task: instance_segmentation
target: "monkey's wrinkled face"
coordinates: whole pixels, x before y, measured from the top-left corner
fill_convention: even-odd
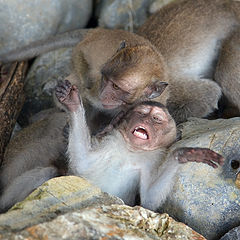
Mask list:
[[[140,105],[135,108],[127,118],[123,125],[123,126],[120,130],[125,140],[133,149],[144,150],[154,150],[161,147],[165,147],[172,143],[176,138],[176,128],[175,124],[173,120],[169,114],[166,109],[155,106],[145,105]]]

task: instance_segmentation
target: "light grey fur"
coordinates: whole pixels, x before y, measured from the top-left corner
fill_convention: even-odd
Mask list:
[[[140,193],[141,203],[144,207],[155,210],[163,203],[166,197],[171,190],[174,178],[179,165],[176,159],[171,154],[166,160],[166,148],[161,148],[151,151],[132,151],[119,131],[115,129],[112,134],[107,136],[100,141],[90,137],[88,128],[85,119],[83,106],[80,106],[76,112],[71,113],[71,123],[68,150],[69,160],[69,168],[74,175],[78,175],[84,177],[94,184],[100,187],[102,190],[119,197],[128,205],[134,205],[137,193]]]

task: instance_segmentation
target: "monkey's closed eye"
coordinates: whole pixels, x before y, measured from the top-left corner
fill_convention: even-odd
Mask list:
[[[240,162],[237,160],[232,160],[231,163],[231,167],[234,169],[238,169],[240,166]]]

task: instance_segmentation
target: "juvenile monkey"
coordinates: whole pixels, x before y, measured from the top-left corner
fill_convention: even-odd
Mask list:
[[[66,81],[60,82],[56,90],[57,98],[70,110],[71,122],[68,151],[69,155],[69,161],[67,165],[63,158],[65,148],[62,130],[67,120],[65,113],[54,113],[50,117],[37,122],[20,132],[10,143],[5,154],[4,165],[1,170],[0,179],[2,193],[0,197],[0,212],[5,211],[17,202],[22,200],[33,190],[49,179],[60,175],[71,174],[83,176],[93,183],[100,186],[103,190],[121,197],[127,204],[134,205],[136,195],[140,191],[142,205],[155,210],[161,202],[163,202],[173,183],[173,179],[180,163],[194,161],[206,163],[213,167],[217,167],[216,163],[223,164],[223,158],[209,149],[191,148],[181,148],[167,155],[167,149],[176,139],[176,124],[162,104],[155,102],[144,102],[129,110],[119,126],[103,138],[90,137],[89,130],[86,122],[84,110],[76,87]],[[62,114],[62,116],[55,115]]]
[[[137,101],[153,99],[167,105],[170,112],[178,123],[184,121],[190,116],[199,117],[205,117],[215,109],[221,94],[221,88],[212,80],[217,60],[225,39],[228,39],[234,30],[239,26],[240,1],[218,0],[207,1],[203,0],[183,0],[170,3],[148,19],[138,31],[138,35],[120,30],[114,30],[94,29],[84,32],[84,39],[73,49],[73,74],[68,79],[79,87],[84,103],[87,102],[94,107],[94,114],[99,110],[112,115],[114,109],[118,112],[120,107],[131,105]],[[53,49],[62,45],[60,39],[54,37],[54,41],[48,40],[45,44],[30,46],[23,50],[13,52],[0,57],[1,61],[15,60],[33,56],[41,52],[41,48]],[[73,43],[77,39],[70,37],[69,42]],[[231,95],[238,97],[235,91],[231,91]],[[62,44],[66,47],[67,36]],[[75,36],[81,35],[81,30]]]
[[[70,113],[71,123],[68,148],[69,160],[69,166],[71,173],[84,177],[101,188],[102,190],[117,196],[124,200],[125,204],[134,205],[137,193],[140,193],[141,205],[152,210],[156,210],[165,199],[171,188],[175,175],[180,163],[191,161],[204,162],[214,167],[218,167],[213,161],[222,164],[224,159],[216,153],[208,149],[192,148],[184,148],[178,149],[171,153],[166,157],[166,150],[176,139],[176,126],[174,121],[166,109],[162,104],[155,102],[144,102],[135,106],[123,119],[117,129],[114,129],[112,133],[99,141],[91,136],[85,118],[85,114],[82,102],[79,97],[77,87],[68,81],[59,83],[56,89],[56,95],[60,102],[65,105]]]

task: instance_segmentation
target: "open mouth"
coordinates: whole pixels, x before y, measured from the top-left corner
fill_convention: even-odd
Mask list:
[[[147,131],[144,127],[140,126],[139,126],[135,128],[132,133],[135,137],[145,140],[149,139],[149,136]]]

